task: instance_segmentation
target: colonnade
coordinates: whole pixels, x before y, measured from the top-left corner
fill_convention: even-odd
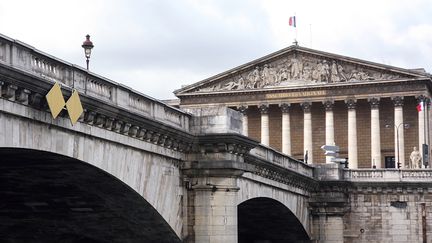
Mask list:
[[[391,97],[394,109],[394,123],[387,126],[394,125],[394,138],[395,166],[399,164],[405,168],[407,164],[405,160],[405,149],[404,128],[405,126],[403,114],[404,96]],[[370,138],[371,152],[371,167],[381,168],[382,160],[381,152],[380,109],[379,110],[380,101],[379,97],[368,98],[371,110],[370,115],[370,130],[371,134]],[[354,97],[345,100],[348,115],[348,129],[347,133],[348,139],[348,150],[349,168],[353,169],[358,168],[357,119],[357,101]],[[313,147],[312,115],[311,112],[312,102],[306,102],[299,103],[303,111],[303,151],[305,156],[309,163],[314,163],[313,150],[318,148]],[[292,149],[290,112],[291,104],[287,102],[285,103],[280,103],[279,107],[282,113],[282,152],[291,156]],[[327,99],[321,102],[325,109],[325,141],[326,145],[335,145],[335,134],[334,115],[333,110],[335,101],[332,99]],[[269,134],[269,103],[263,103],[258,106],[261,113],[261,144],[269,146],[270,137]],[[427,126],[425,109],[418,112],[418,126],[419,150],[422,155],[422,144],[429,144],[427,133]],[[243,134],[248,136],[248,107],[243,105],[238,108],[243,115]],[[427,99],[424,95],[416,96],[418,103],[422,102],[427,103]],[[326,157],[326,163],[330,163],[330,157]]]

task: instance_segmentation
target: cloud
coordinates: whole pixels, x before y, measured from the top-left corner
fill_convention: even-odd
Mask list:
[[[157,98],[173,98],[172,91],[184,84],[190,84],[291,45],[296,35],[300,45],[330,52],[408,68],[423,67],[430,71],[432,43],[432,5],[426,0],[341,1],[337,0],[320,1],[266,0],[141,0],[94,0],[90,1],[82,0],[69,1],[43,0],[36,1],[24,0],[0,1],[0,29],[3,34],[20,40],[61,59],[84,66],[85,62],[81,45],[88,32],[95,45],[90,62],[91,70],[101,75],[130,86],[142,92]],[[297,17],[297,29],[288,26],[288,18],[295,13]]]

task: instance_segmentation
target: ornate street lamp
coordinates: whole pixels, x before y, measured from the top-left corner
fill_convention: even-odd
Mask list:
[[[399,129],[402,125],[403,127],[403,128],[407,129],[411,126],[409,124],[405,123],[401,123],[397,125],[393,124],[394,127],[396,131],[396,142],[397,146],[396,147],[397,151],[397,155],[396,160],[397,158],[396,164],[396,166],[399,170],[402,166],[402,165],[400,161],[399,150],[400,150],[399,145]],[[387,128],[391,128],[391,126],[390,124],[386,124],[385,127]]]
[[[94,46],[92,42],[90,40],[90,35],[87,34],[86,36],[86,40],[83,42],[82,46],[84,49],[86,59],[87,69],[88,71],[89,69],[89,59],[91,55],[91,51]]]

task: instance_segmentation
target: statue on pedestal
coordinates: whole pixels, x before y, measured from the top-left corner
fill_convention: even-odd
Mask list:
[[[413,151],[411,152],[410,159],[409,168],[414,169],[422,168],[421,167],[422,158],[420,153],[417,148],[418,147],[413,147]]]

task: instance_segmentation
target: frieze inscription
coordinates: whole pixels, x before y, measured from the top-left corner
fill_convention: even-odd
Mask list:
[[[252,93],[236,94],[236,96],[216,94],[203,97],[201,96],[193,97],[195,96],[186,97],[181,100],[184,105],[195,104],[228,103],[233,102],[238,103],[254,101],[259,101],[283,99],[310,97],[326,97],[349,96],[370,97],[374,95],[377,95],[381,97],[389,97],[395,94],[414,92],[420,90],[424,90],[426,87],[426,83],[420,83],[416,83],[412,82],[402,83],[398,85],[383,85],[377,86],[373,84],[355,87],[342,87],[329,89],[315,90],[293,91],[291,92],[287,91],[279,93]]]
[[[318,96],[322,96],[326,95],[326,91],[324,90],[320,90],[318,91],[308,91],[298,92],[280,93],[270,94],[266,94],[266,99],[273,99],[286,98],[303,97]]]

